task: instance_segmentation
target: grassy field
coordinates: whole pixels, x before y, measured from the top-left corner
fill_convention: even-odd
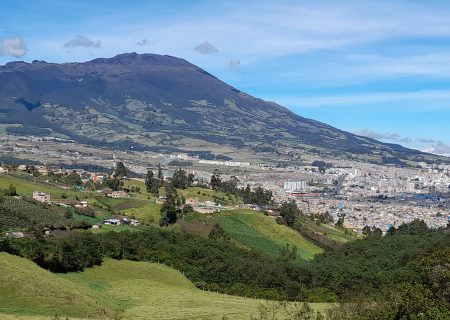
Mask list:
[[[200,319],[221,319],[246,320],[250,319],[250,314],[256,314],[258,305],[264,301],[209,292],[198,289],[179,272],[164,265],[142,262],[107,260],[100,266],[88,269],[83,272],[57,275],[42,269],[27,260],[6,254],[0,252],[0,319],[16,320],[42,320],[55,319],[56,313],[64,320],[66,316],[72,319],[77,318],[104,319],[118,312],[125,319],[159,319],[163,320]],[[313,309],[322,310],[326,308],[327,304],[313,304]]]
[[[177,191],[179,195],[183,195],[186,199],[191,197],[193,198],[197,197],[201,201],[205,201],[209,200],[212,201],[215,197],[223,201],[228,204],[235,204],[242,203],[242,199],[238,199],[234,196],[228,196],[222,192],[204,188],[196,187],[191,187],[186,189],[178,189]]]
[[[97,296],[95,291],[52,273],[41,268],[28,260],[4,253],[0,253],[0,313],[16,314],[34,316],[32,315],[53,316],[56,314],[63,314],[70,317],[99,317],[103,315],[113,315],[114,312],[109,311],[115,309],[114,301],[101,296]],[[6,317],[0,315],[1,320]]]
[[[62,199],[61,195],[63,194],[68,195],[72,200],[76,195],[80,198],[84,198],[85,194],[81,192],[71,191],[73,190],[68,191],[57,186],[55,186],[39,181],[35,178],[24,174],[16,175],[4,174],[0,174],[0,189],[7,189],[11,184],[15,186],[18,194],[25,196],[31,196],[34,191],[39,191],[47,193],[51,195],[55,199]]]
[[[157,204],[152,201],[149,200],[142,206],[138,208],[131,208],[123,211],[124,214],[128,216],[133,217],[141,221],[142,223],[147,224],[159,224],[160,216],[160,211],[161,205]]]
[[[249,247],[256,250],[261,250],[273,256],[278,256],[279,248],[288,244],[291,246],[297,246],[299,257],[305,259],[312,259],[314,255],[323,251],[322,249],[303,237],[297,232],[283,225],[277,224],[273,218],[266,216],[262,213],[248,210],[241,210],[233,212],[217,214],[217,219],[221,222],[226,232],[234,238]]]

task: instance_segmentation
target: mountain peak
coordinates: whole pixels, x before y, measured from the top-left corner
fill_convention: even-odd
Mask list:
[[[181,66],[192,65],[186,61],[182,59],[167,55],[161,55],[149,53],[145,53],[141,54],[134,52],[119,54],[110,58],[98,58],[90,61],[87,63],[96,64],[109,64],[124,65],[141,64],[145,64],[171,66]]]

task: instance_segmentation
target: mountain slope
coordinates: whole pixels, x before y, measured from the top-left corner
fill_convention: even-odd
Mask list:
[[[31,63],[15,62],[0,66],[0,123],[10,124],[6,131],[13,134],[52,135],[60,137],[69,137],[77,141],[126,149],[132,146],[136,149],[171,150],[206,145],[202,142],[224,144],[239,148],[247,148],[253,151],[281,154],[289,150],[327,154],[338,156],[361,155],[371,161],[394,159],[428,160],[436,157],[394,145],[386,144],[364,137],[360,137],[319,122],[296,115],[284,107],[252,97],[224,83],[205,71],[181,59],[169,56],[129,53],[106,59],[96,59],[88,62],[56,64],[37,61]]]

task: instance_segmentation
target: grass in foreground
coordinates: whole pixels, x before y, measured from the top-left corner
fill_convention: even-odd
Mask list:
[[[83,272],[63,274],[53,274],[25,259],[0,252],[0,318],[11,320],[42,320],[55,319],[55,314],[61,318],[78,319],[84,318],[95,319],[110,319],[119,314],[125,319],[159,319],[163,320],[182,319],[222,319],[225,315],[228,319],[241,320],[249,320],[251,314],[256,314],[261,300],[232,296],[204,291],[197,288],[179,272],[164,265],[144,262],[106,260],[103,265],[88,269]],[[327,308],[327,304],[313,304],[313,309],[320,310]]]
[[[129,319],[159,319],[163,320],[176,319],[222,319],[225,315],[228,319],[241,320],[250,320],[250,314],[256,314],[258,306],[263,300],[252,299],[209,292],[198,289],[179,272],[164,265],[142,262],[107,260],[102,266],[89,269],[81,273],[73,273],[61,276],[74,282],[97,291],[101,295],[105,295],[121,302],[121,306],[125,307],[124,318]],[[318,309],[325,308],[326,304],[315,304],[314,308]]]
[[[95,291],[52,273],[39,267],[32,262],[25,259],[4,253],[0,253],[0,313],[32,316],[53,316],[56,314],[62,314],[71,317],[94,317],[113,316],[115,308],[115,303],[109,298],[96,296]],[[5,319],[4,315],[2,314],[0,318]]]

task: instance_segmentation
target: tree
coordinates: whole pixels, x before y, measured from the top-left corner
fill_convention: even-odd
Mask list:
[[[6,195],[9,196],[17,196],[17,194],[16,187],[14,185],[10,184],[6,192]]]
[[[161,165],[162,164],[158,163],[158,177],[157,177],[160,183],[160,187],[161,186],[163,185],[164,177]]]
[[[117,178],[113,178],[115,179],[105,179],[103,183],[106,186],[112,189],[113,190],[117,191],[121,189],[124,184],[123,181]]]
[[[208,238],[215,240],[229,240],[230,238],[231,237],[227,234],[226,233],[222,226],[218,223],[214,223],[213,227],[208,236]]]
[[[148,169],[145,179],[145,183],[147,191],[147,192],[157,196],[159,195],[159,188],[160,184],[158,179],[154,177],[153,171],[149,170]]]
[[[187,204],[189,205],[184,205],[182,211],[183,215],[194,212],[194,210],[192,206],[192,205]]]
[[[167,226],[176,223],[178,216],[178,212],[179,212],[177,207],[174,203],[167,201],[162,206],[160,212],[161,216],[160,223],[161,226]]]
[[[285,202],[283,203],[281,208],[280,209],[280,214],[283,218],[286,224],[287,225],[291,227],[295,225],[301,214],[301,212],[294,200],[290,201],[292,202]]]
[[[375,226],[372,230],[372,236],[377,237],[382,237],[383,233],[381,229],[377,227],[376,229]]]
[[[345,218],[346,214],[344,212],[340,211],[338,214],[338,220],[335,225],[340,228],[342,228],[344,225]]]
[[[367,225],[362,229],[362,233],[366,236],[370,236],[372,232],[371,228],[369,228],[371,227]]]
[[[322,216],[322,222],[326,224],[330,224],[334,222],[333,218],[329,211],[326,211]]]
[[[220,188],[221,182],[221,181],[220,177],[213,174],[210,181],[211,188],[214,190],[218,190]]]
[[[171,182],[171,186],[174,188],[182,189],[186,189],[188,187],[192,184],[194,180],[194,176],[191,174],[187,175],[185,171],[183,169],[179,169],[174,172]]]
[[[116,166],[113,177],[115,178],[122,179],[127,176],[127,173],[128,171],[125,166],[124,163],[119,161]]]
[[[161,217],[160,222],[160,226],[167,226],[175,223],[181,215],[182,213],[179,207],[179,201],[176,189],[169,187],[166,190],[166,202],[162,206],[160,210]]]
[[[297,254],[298,248],[295,246],[293,246],[292,249],[290,248],[289,244],[286,244],[286,246],[279,249],[279,254],[278,259],[285,262],[298,260],[297,259],[298,257],[298,252]]]
[[[81,179],[79,174],[74,170],[69,174],[68,174],[66,179],[68,184],[73,186],[76,185],[81,185],[83,184],[82,179]]]

